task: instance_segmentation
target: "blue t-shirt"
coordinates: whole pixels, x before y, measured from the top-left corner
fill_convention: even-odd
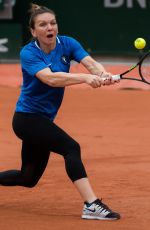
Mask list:
[[[23,77],[23,83],[20,96],[17,103],[16,108],[16,112],[21,112],[36,113],[45,114],[52,120],[54,119],[61,104],[63,98],[64,92],[64,87],[52,87],[47,85],[43,83],[35,76],[37,72],[45,68],[49,67],[52,72],[69,72],[71,59],[79,62],[85,57],[89,55],[78,42],[74,39],[70,37],[64,36],[57,36],[56,41],[56,45],[55,49],[48,54],[44,53],[40,48],[37,43],[37,41],[32,41],[22,48],[20,55]]]

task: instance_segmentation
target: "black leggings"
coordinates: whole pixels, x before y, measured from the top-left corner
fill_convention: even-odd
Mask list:
[[[16,186],[14,185],[29,187],[34,187],[37,183],[42,175],[45,169],[48,162],[49,156],[51,151],[59,154],[64,157],[65,163],[66,171],[69,177],[73,182],[79,179],[87,177],[85,169],[81,160],[80,148],[79,144],[55,124],[47,117],[42,115],[37,114],[23,113],[15,113],[13,119],[13,128],[15,133],[22,141],[22,165],[21,170],[11,170],[0,173],[0,184],[6,186]]]

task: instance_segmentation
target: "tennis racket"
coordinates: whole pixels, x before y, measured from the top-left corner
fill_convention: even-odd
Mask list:
[[[127,80],[133,80],[141,82],[143,82],[150,85],[150,50],[145,54],[143,55],[137,63],[137,64],[134,65],[129,68],[129,69],[122,73],[117,75],[113,75],[112,78],[115,81],[126,79]],[[133,77],[130,74],[130,72],[134,70],[135,69],[137,70],[135,75],[137,76]]]

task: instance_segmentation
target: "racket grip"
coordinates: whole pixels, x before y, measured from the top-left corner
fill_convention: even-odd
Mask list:
[[[112,78],[113,81],[117,81],[120,80],[120,75],[113,75]]]

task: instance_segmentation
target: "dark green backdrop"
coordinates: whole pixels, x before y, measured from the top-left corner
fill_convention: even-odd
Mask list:
[[[3,9],[3,6],[4,0],[0,0],[0,9]]]
[[[137,52],[133,46],[133,42],[135,38],[140,37],[144,37],[150,45],[150,37],[148,24],[149,22],[150,9],[150,5],[149,0],[142,0],[145,2],[146,8],[141,7],[138,0],[130,0],[133,4],[132,8],[127,8],[127,0],[120,0],[123,2],[121,6],[116,8],[108,8],[104,7],[104,0],[38,0],[34,1],[24,0],[17,0],[13,12],[14,18],[12,22],[9,20],[10,23],[16,23],[21,24],[22,30],[22,34],[18,30],[18,35],[22,40],[21,46],[28,42],[30,38],[30,34],[28,31],[28,15],[27,11],[29,7],[30,2],[44,5],[53,9],[56,13],[59,26],[59,33],[68,35],[73,37],[79,40],[84,47],[92,54],[121,55],[119,54],[128,55],[133,55]],[[111,0],[112,4],[117,2],[117,0]],[[8,20],[2,21],[1,19],[0,23],[6,23]],[[1,32],[0,35],[1,38]]]

